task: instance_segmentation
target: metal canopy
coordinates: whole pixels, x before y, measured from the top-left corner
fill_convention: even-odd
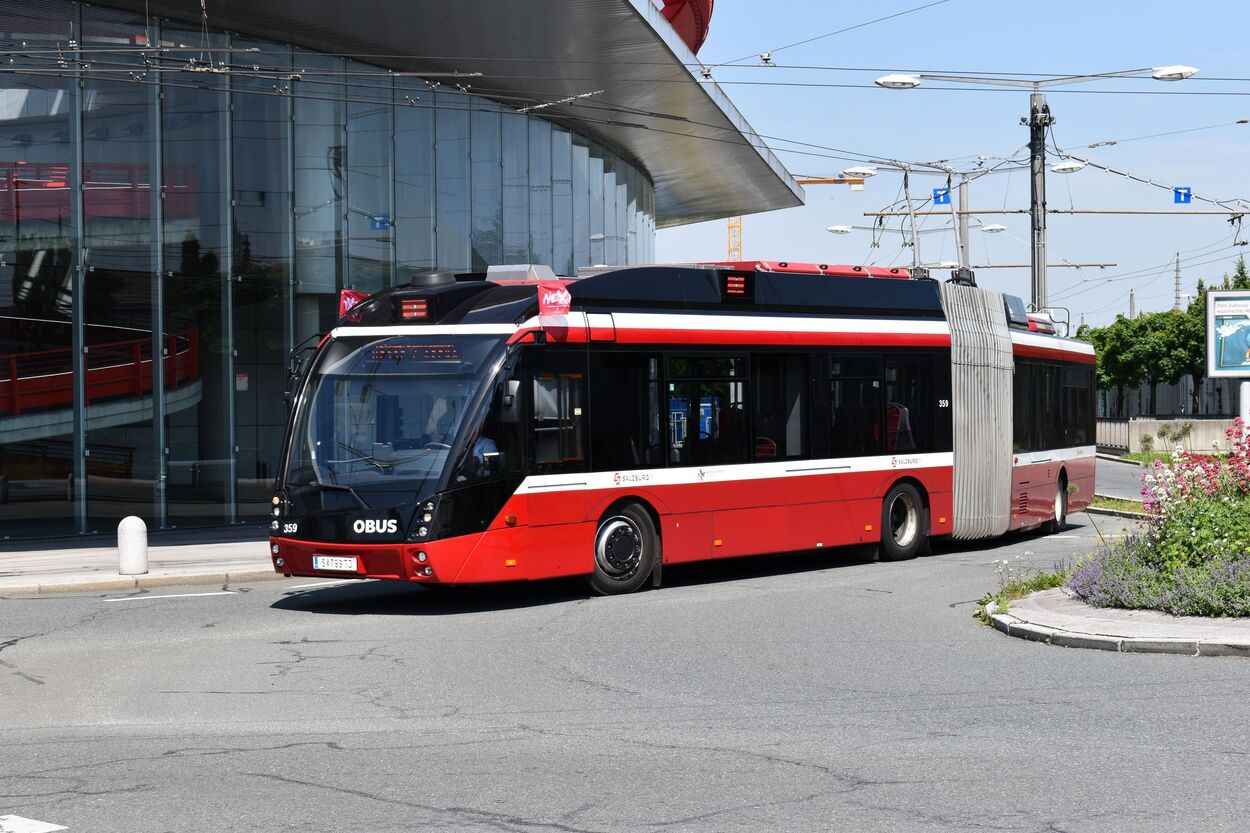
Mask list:
[[[208,25],[334,54],[351,54],[360,60],[404,72],[482,72],[484,77],[468,79],[473,92],[517,108],[602,90],[599,94],[568,104],[542,108],[541,115],[597,139],[641,166],[652,177],[656,192],[656,225],[665,227],[801,205],[804,192],[715,83],[696,77],[687,66],[698,61],[651,0],[476,0],[463,3],[413,2],[409,0],[372,0],[364,5],[333,0],[212,0],[207,3]],[[199,0],[111,0],[112,5],[199,24]]]

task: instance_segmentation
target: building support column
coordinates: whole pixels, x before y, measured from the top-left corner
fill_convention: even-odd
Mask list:
[[[151,258],[152,265],[151,322],[151,371],[153,442],[156,462],[154,506],[157,529],[168,527],[167,483],[169,450],[167,433],[165,399],[165,363],[168,358],[177,361],[176,347],[172,355],[167,348],[164,302],[166,274],[164,260],[163,118],[163,79],[159,65],[154,65],[151,71],[157,83],[150,86],[150,115],[154,129],[154,140],[150,143],[149,160],[149,209],[152,233]],[[154,22],[151,26],[151,40],[160,43],[160,25]]]
[[[88,534],[87,499],[87,465],[89,453],[86,442],[88,350],[85,327],[86,260],[88,254],[85,247],[83,112],[85,82],[81,69],[81,62],[76,62],[72,83],[71,108],[71,140],[73,151],[71,170],[71,222],[76,236],[71,269],[72,364],[73,406],[73,468],[69,489],[74,508],[75,527],[78,534]],[[71,24],[81,43],[80,6],[74,6],[75,19]]]

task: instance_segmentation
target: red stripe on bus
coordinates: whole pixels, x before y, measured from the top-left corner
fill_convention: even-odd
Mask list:
[[[1096,357],[1091,354],[1081,353],[1059,349],[1040,347],[1017,343],[1013,345],[1013,353],[1016,357],[1050,359],[1092,365],[1096,365]]]
[[[950,347],[949,334],[834,332],[735,331],[634,328],[627,329],[617,326],[617,343],[638,344],[681,344],[718,345],[735,348],[748,345],[814,346],[857,346]]]

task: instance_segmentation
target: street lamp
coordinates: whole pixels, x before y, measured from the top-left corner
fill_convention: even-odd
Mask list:
[[[919,74],[894,73],[877,78],[874,83],[886,89],[913,89],[928,80],[1032,88],[1030,114],[1020,122],[1030,128],[1031,203],[1030,208],[1032,239],[1031,276],[1031,291],[1033,307],[1040,310],[1047,306],[1046,267],[1045,131],[1054,121],[1042,91],[1046,87],[1125,77],[1150,77],[1160,81],[1179,81],[1192,77],[1198,70],[1183,64],[1094,74],[1066,76],[1032,80],[971,75]],[[1061,173],[1071,173],[1081,168],[1069,165],[1074,160],[1064,160],[1051,169]]]
[[[1067,158],[1051,166],[1050,170],[1054,173],[1065,174],[1069,174],[1077,172],[1088,166],[1086,162],[1079,160]]]

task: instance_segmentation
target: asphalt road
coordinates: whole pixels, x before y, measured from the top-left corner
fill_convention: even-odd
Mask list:
[[[1142,500],[1142,479],[1145,469],[1135,463],[1121,462],[1099,458],[1096,462],[1096,493],[1111,497],[1134,500]]]
[[[1241,659],[1119,654],[1054,647],[1008,638],[973,621],[972,601],[997,584],[996,561],[1044,567],[1091,547],[1096,536],[1087,515],[1062,535],[1017,537],[979,546],[952,546],[910,563],[864,563],[842,553],[746,560],[667,571],[665,588],[626,597],[589,599],[565,584],[438,592],[378,583],[310,587],[311,579],[260,583],[225,593],[214,588],[169,588],[137,594],[0,599],[0,812],[88,831],[884,831],[939,830],[1110,831],[1244,830],[1250,809],[1249,663]]]

